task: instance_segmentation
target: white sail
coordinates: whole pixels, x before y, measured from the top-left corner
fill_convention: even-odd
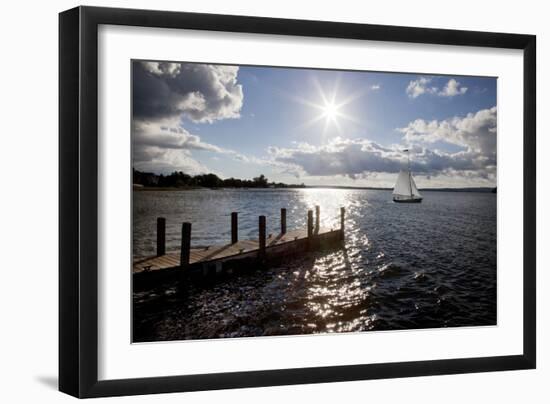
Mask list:
[[[417,188],[414,180],[411,173],[410,176],[410,180],[412,192],[412,195],[416,198],[422,198],[422,196],[419,192]]]
[[[410,168],[409,149],[402,150],[407,153],[408,170],[400,170],[393,192],[393,198],[394,202],[413,202],[417,203],[422,201],[422,196],[419,192],[411,173]]]
[[[422,196],[418,190],[410,171],[406,170],[401,170],[399,173],[398,178],[393,191],[394,201],[410,201],[421,200]]]
[[[393,192],[393,195],[397,195],[401,196],[410,197],[413,195],[413,191],[411,187],[410,175],[408,171],[402,170],[399,173]],[[416,185],[415,188],[416,190]]]

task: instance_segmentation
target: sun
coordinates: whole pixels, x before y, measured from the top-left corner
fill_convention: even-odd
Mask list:
[[[339,115],[339,106],[337,105],[333,102],[326,102],[323,107],[323,113],[325,118],[329,121],[336,121]]]
[[[344,111],[346,106],[358,98],[362,96],[364,91],[358,91],[343,98],[339,98],[338,85],[339,80],[335,81],[332,92],[326,92],[317,79],[313,81],[317,89],[318,97],[317,101],[310,100],[295,96],[291,97],[296,101],[320,112],[311,119],[303,124],[302,127],[308,127],[320,123],[324,126],[322,134],[325,135],[334,129],[340,134],[342,134],[344,121],[350,121],[357,124],[361,124],[359,120],[351,116]]]

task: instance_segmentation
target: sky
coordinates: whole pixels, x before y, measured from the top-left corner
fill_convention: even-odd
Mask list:
[[[276,67],[216,65],[178,62],[132,61],[132,111],[133,167],[141,171],[168,174],[176,170],[190,174],[213,173],[223,178],[250,179],[263,174],[271,181],[293,184],[393,187],[399,171],[407,168],[407,153],[416,183],[420,188],[496,186],[496,141],[497,137],[496,78],[463,76],[326,70]]]

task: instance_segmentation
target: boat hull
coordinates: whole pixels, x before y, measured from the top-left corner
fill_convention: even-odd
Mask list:
[[[420,203],[422,202],[422,198],[408,199],[397,199],[393,198],[393,202],[398,203]]]

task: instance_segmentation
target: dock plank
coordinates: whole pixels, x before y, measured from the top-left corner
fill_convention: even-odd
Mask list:
[[[190,253],[190,264],[207,263],[241,255],[250,254],[259,251],[259,240],[240,240],[233,244],[215,245],[207,247],[191,248]],[[180,263],[180,253],[179,252],[169,252],[164,255],[141,258],[133,263],[133,273],[166,269],[171,269],[179,267]],[[272,247],[286,243],[291,243],[307,238],[307,229],[296,229],[283,234],[272,235],[266,239],[266,245],[268,249]],[[316,235],[322,235],[334,231],[328,228],[321,228]]]

